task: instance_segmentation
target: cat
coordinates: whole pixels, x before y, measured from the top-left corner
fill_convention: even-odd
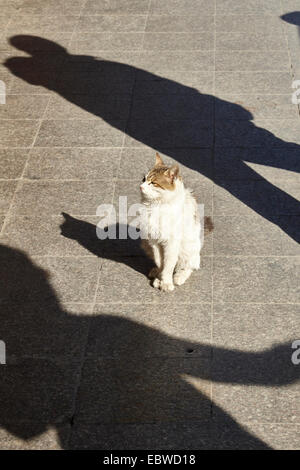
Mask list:
[[[143,224],[141,229],[142,237],[142,247],[148,256],[152,258],[156,266],[149,272],[149,278],[153,280],[153,287],[158,288],[163,291],[169,292],[174,290],[174,285],[182,285],[190,276],[192,271],[200,268],[200,251],[202,247],[202,228],[197,203],[191,191],[184,186],[178,165],[168,166],[164,164],[160,155],[156,152],[155,165],[145,176],[140,186],[142,203],[144,208]]]

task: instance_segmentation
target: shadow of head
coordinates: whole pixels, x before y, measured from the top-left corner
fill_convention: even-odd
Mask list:
[[[55,81],[64,60],[68,55],[66,49],[55,42],[35,36],[27,35],[18,35],[10,38],[10,44],[17,49],[26,53],[18,56],[8,58],[3,64],[9,69],[12,74],[31,85],[40,86],[51,90],[56,89]]]
[[[58,54],[63,54],[63,55],[67,53],[66,49],[58,44],[50,40],[36,36],[22,34],[24,35],[16,35],[10,38],[9,42],[12,46],[29,54],[33,55],[39,51],[47,51]]]

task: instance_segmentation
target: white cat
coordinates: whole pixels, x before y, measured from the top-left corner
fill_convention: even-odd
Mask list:
[[[194,270],[200,268],[200,252],[202,245],[201,226],[197,203],[190,190],[185,188],[177,165],[169,167],[164,164],[159,154],[157,152],[155,165],[144,178],[140,186],[143,206],[144,205],[142,230],[142,246],[145,251],[154,261],[156,265],[149,273],[149,278],[154,278],[153,286],[165,291],[173,291],[174,284],[181,285],[186,281]]]

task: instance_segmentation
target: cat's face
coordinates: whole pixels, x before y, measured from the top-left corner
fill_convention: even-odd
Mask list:
[[[177,165],[169,167],[164,164],[161,158],[157,152],[156,157],[155,166],[144,177],[142,182],[140,186],[142,197],[145,200],[152,201],[165,199],[166,197],[169,198],[170,192],[174,192],[176,188],[176,181],[179,177],[179,169]]]

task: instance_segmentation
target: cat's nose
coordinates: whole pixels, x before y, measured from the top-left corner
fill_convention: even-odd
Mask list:
[[[143,185],[141,184],[140,186],[140,190],[143,191]]]

